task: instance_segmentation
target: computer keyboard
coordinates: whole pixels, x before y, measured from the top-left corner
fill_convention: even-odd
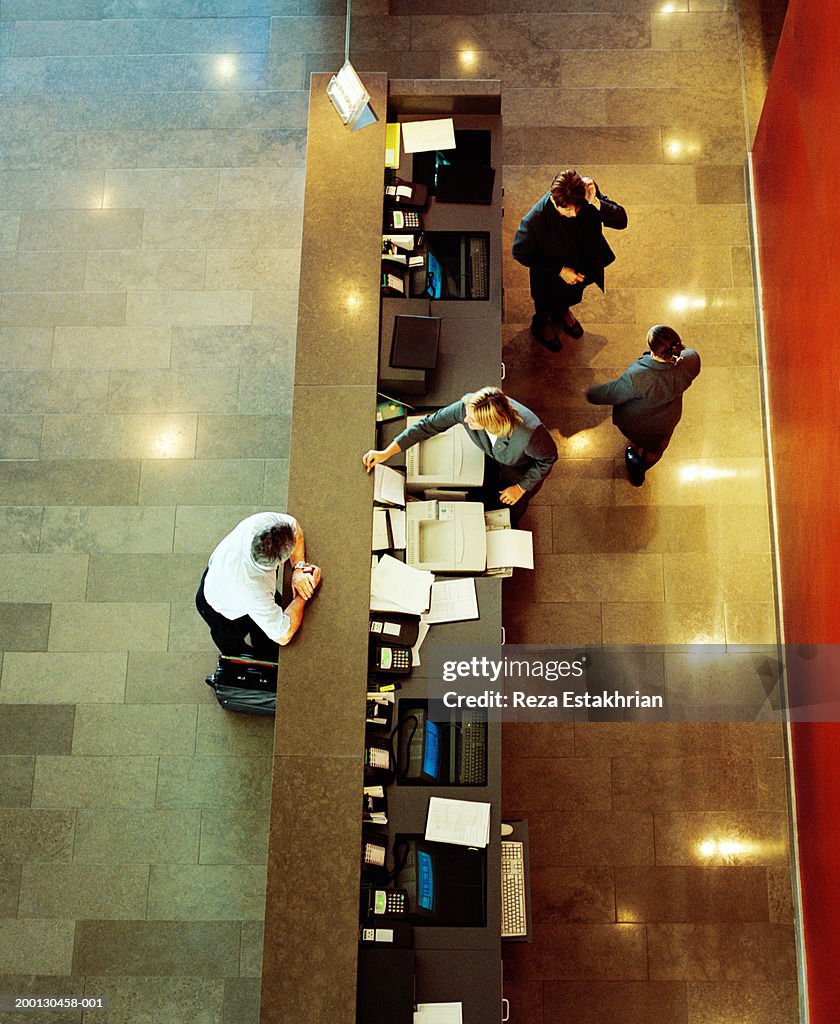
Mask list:
[[[487,785],[487,755],[486,750],[487,724],[480,711],[464,712],[458,731],[457,746],[457,777],[459,785]]]
[[[474,235],[469,238],[470,284],[470,298],[475,299],[489,299],[489,241],[487,237]]]
[[[527,935],[527,923],[523,843],[504,839],[501,843],[501,867],[502,871],[501,890],[501,938],[523,937]]]

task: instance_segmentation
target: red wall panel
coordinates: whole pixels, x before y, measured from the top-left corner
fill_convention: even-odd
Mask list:
[[[778,520],[782,595],[786,644],[840,644],[840,334],[840,10],[836,0],[791,0],[754,146],[753,160]],[[838,1024],[840,1008],[840,723],[794,724],[793,749],[811,1024]],[[840,681],[834,673],[825,672],[816,681],[809,672],[809,686],[835,695]],[[790,683],[794,699],[805,684],[792,657]]]

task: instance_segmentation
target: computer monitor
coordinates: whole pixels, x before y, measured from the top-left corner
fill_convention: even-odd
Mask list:
[[[397,770],[399,778],[419,782],[436,782],[440,779],[441,756],[441,740],[440,725],[428,719],[425,709],[414,706],[401,716],[399,726],[399,753]]]
[[[486,851],[428,842],[419,835],[397,835],[394,845],[395,885],[406,891],[409,918],[422,925],[461,927],[482,927],[486,925]]]

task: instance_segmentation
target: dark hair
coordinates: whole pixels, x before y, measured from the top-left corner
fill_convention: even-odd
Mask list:
[[[670,358],[675,362],[685,347],[679,335],[674,329],[663,325],[654,325],[649,331],[646,339],[651,352],[660,358]]]
[[[281,524],[268,527],[255,535],[251,544],[251,555],[256,563],[266,566],[271,566],[288,558],[293,550],[295,541],[295,530],[291,523],[286,522]]]
[[[555,175],[550,187],[550,194],[555,203],[561,207],[574,207],[579,208],[583,206],[586,196],[586,188],[582,178],[575,169],[566,169]]]

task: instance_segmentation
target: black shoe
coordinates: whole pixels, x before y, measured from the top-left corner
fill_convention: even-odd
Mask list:
[[[584,330],[582,326],[576,318],[573,318],[574,322],[571,326],[565,322],[565,318],[561,318],[557,325],[562,330],[573,339],[579,339],[584,335]]]
[[[628,446],[625,452],[625,463],[630,483],[635,487],[641,487],[645,480],[646,467],[642,459],[632,447]]]
[[[553,353],[560,351],[562,344],[551,329],[550,322],[535,315],[532,319],[530,327],[530,333],[535,340]],[[545,337],[545,333],[549,333],[551,337]]]

